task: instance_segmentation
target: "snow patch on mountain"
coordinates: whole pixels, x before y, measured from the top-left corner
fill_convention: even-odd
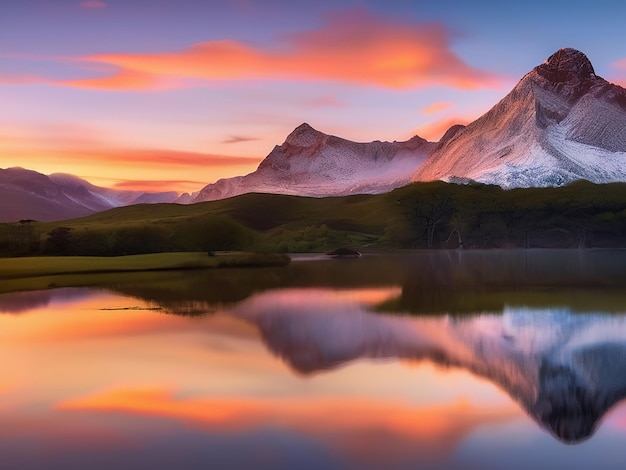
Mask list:
[[[409,183],[413,173],[425,160],[437,145],[416,136],[406,142],[380,142],[358,143],[320,132],[305,123],[299,126],[288,136],[283,144],[275,147],[272,151],[260,164],[256,171],[247,175],[220,180],[203,188],[196,198],[195,202],[220,199],[250,192],[285,194],[319,197],[364,193],[381,193]]]

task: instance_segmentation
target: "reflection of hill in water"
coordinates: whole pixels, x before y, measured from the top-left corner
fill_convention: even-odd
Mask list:
[[[502,312],[506,305],[522,305],[540,308],[565,307],[578,311],[626,311],[626,251],[586,251],[516,250],[512,251],[426,251],[379,256],[369,255],[353,260],[332,260],[312,262],[292,262],[290,266],[282,268],[212,270],[163,274],[161,279],[143,283],[140,278],[112,286],[119,292],[149,300],[176,312],[181,300],[204,303],[208,312],[214,310],[215,306],[238,302],[256,293],[277,288],[323,287],[332,288],[361,288],[371,286],[402,286],[402,295],[378,307],[381,312],[418,313],[472,313],[484,311]]]
[[[238,305],[231,313],[256,325],[269,349],[284,360],[296,371],[306,374],[334,368],[346,362],[364,358],[388,357],[430,361],[442,365],[462,368],[487,379],[504,390],[524,408],[532,418],[561,441],[571,443],[578,442],[591,436],[606,412],[626,395],[626,317],[622,315],[588,314],[573,314],[568,311],[538,311],[526,309],[507,309],[502,315],[476,315],[461,317],[403,317],[383,315],[367,312],[359,303],[338,298],[333,291],[314,291],[284,290],[257,295]]]
[[[175,313],[193,313],[210,312],[221,305],[239,302],[256,293],[277,288],[321,287],[334,288],[358,288],[377,286],[402,286],[402,295],[379,306],[380,311],[406,313],[471,313],[483,311],[502,311],[506,305],[525,305],[539,308],[562,307],[583,311],[626,311],[626,251],[520,250],[488,251],[432,251],[404,252],[387,255],[367,255],[355,260],[294,261],[288,267],[252,269],[226,269],[198,271],[134,273],[121,273],[80,277],[81,286],[88,286],[91,278],[94,284],[155,303]],[[5,311],[28,307],[28,295],[23,298],[21,306],[8,305],[16,297],[0,296],[0,305],[7,303]],[[72,280],[59,276],[55,284],[70,287]],[[183,308],[182,302],[194,304]]]

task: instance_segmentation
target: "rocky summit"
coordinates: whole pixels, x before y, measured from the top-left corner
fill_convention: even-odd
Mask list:
[[[590,61],[585,54],[577,50],[570,48],[563,48],[553,54],[542,64],[535,68],[536,73],[547,80],[558,83],[571,82],[579,82],[595,78],[595,71]]]

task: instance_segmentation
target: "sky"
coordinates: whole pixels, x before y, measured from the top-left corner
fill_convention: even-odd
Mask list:
[[[0,0],[0,169],[17,166],[45,173],[72,173],[98,185],[132,190],[193,192],[221,178],[247,174],[298,125],[304,122],[323,132],[357,141],[406,140],[415,135],[437,141],[451,124],[471,122],[504,97],[523,75],[561,47],[574,47],[588,55],[598,75],[626,87],[626,29],[623,25],[626,3],[605,0],[586,2],[556,0],[513,2],[438,0],[319,0],[312,2],[271,0]]]

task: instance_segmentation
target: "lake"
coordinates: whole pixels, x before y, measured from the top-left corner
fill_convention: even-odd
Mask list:
[[[368,254],[358,259],[330,260],[301,255],[285,268],[234,269],[94,276],[91,287],[64,287],[33,291],[0,294],[0,414],[0,466],[4,469],[160,469],[183,468],[248,469],[432,469],[625,468],[626,398],[626,251],[456,251]]]

